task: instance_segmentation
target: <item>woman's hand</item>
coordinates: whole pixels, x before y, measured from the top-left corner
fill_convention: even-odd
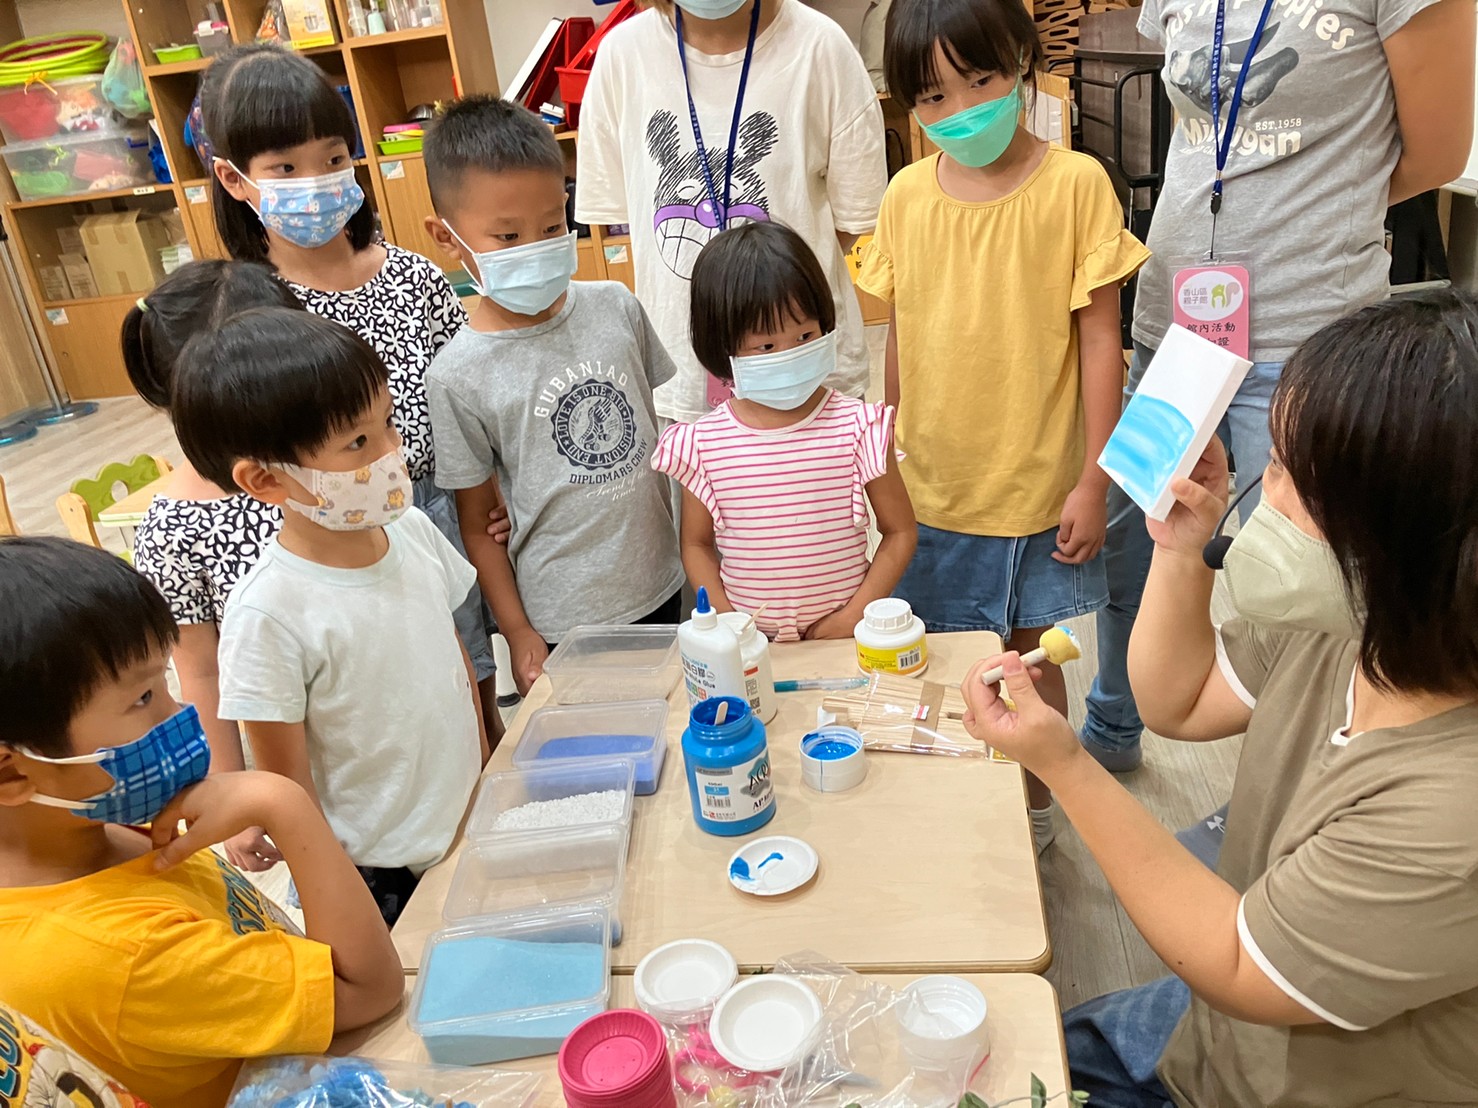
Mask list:
[[[978,662],[971,670],[961,688],[968,707],[963,724],[972,736],[1007,755],[1050,786],[1053,775],[1075,758],[1086,756],[1072,727],[1065,718],[1042,701],[1033,682],[1041,676],[1041,670],[1024,666],[1018,653],[1011,652]],[[1003,667],[1005,692],[1015,706],[1008,706],[995,685],[985,685],[981,676],[997,664]]]
[[[1170,485],[1176,500],[1164,522],[1145,519],[1149,533],[1158,548],[1169,553],[1199,557],[1206,544],[1210,541],[1227,506],[1229,474],[1225,449],[1218,436],[1213,435],[1206,449],[1192,470],[1188,479],[1178,479]]]

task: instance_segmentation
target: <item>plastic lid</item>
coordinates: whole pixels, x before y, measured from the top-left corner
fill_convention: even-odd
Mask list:
[[[913,620],[913,612],[907,601],[896,598],[883,598],[869,603],[864,610],[864,623],[869,630],[882,633],[908,629]]]
[[[746,979],[729,991],[719,1002],[710,1021],[710,1036],[719,1054],[732,1065],[749,1072],[768,1073],[782,1070],[803,1058],[810,1048],[822,1020],[822,1006],[815,992],[802,981],[784,975],[770,974]]]
[[[558,1072],[567,1095],[582,1102],[586,1097],[608,1104],[613,1094],[637,1092],[663,1070],[667,1061],[666,1034],[654,1018],[640,1011],[619,1009],[595,1015],[578,1026],[568,1037],[559,1051]]]

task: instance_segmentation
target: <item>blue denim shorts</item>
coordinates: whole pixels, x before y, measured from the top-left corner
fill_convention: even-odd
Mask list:
[[[1066,565],[1055,560],[1057,528],[1025,537],[979,536],[936,529],[919,524],[917,550],[894,594],[908,602],[930,632],[991,630],[1006,638],[1015,629],[1047,627],[1072,617],[1090,614],[1107,605],[1108,593],[1102,554],[1082,565]]]

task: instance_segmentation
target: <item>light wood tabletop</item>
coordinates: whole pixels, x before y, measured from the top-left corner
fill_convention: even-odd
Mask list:
[[[1036,1074],[1044,1083],[1049,1097],[1065,1092],[1068,1079],[1060,1013],[1055,991],[1045,979],[1029,974],[1004,973],[965,975],[985,995],[991,1055],[970,1089],[992,1103],[1029,1095],[1031,1075]],[[369,1028],[336,1036],[330,1051],[337,1055],[356,1055],[385,1062],[393,1061],[422,1063],[430,1061],[421,1040],[407,1026],[404,1013],[416,978],[408,976],[404,1000],[394,1012]],[[557,1055],[499,1063],[498,1068],[540,1074],[544,1080],[534,1105],[550,1108],[564,1104],[556,1068]],[[634,995],[630,977],[612,978],[611,1008],[635,1007]],[[869,976],[895,988],[903,988],[915,975],[879,975]]]
[[[154,481],[116,502],[108,508],[98,513],[97,523],[109,526],[137,526],[142,520],[153,498],[165,488],[172,478],[172,473],[166,473]]]
[[[792,894],[758,898],[737,891],[727,880],[729,858],[747,837],[718,837],[699,830],[691,813],[680,742],[688,715],[682,686],[674,692],[667,730],[669,749],[658,792],[637,799],[620,916],[625,935],[611,957],[615,973],[630,973],[644,954],[670,940],[702,936],[725,945],[745,969],[765,968],[799,950],[817,950],[837,963],[866,972],[1039,972],[1050,963],[1050,946],[1020,767],[987,759],[871,752],[866,781],[846,793],[817,793],[801,783],[799,739],[814,728],[822,692],[781,694],[779,715],[767,727],[778,813],[759,834],[793,835],[814,846],[821,860],[816,878]],[[462,847],[460,841],[446,860],[428,870],[392,933],[405,969],[417,970],[427,937],[443,926],[442,909]],[[774,645],[771,650],[777,680],[855,674],[852,640]],[[975,660],[1000,650],[997,636],[984,633],[930,635],[930,680],[957,683]],[[490,772],[506,769],[531,713],[549,702],[549,681],[541,677],[489,765]]]

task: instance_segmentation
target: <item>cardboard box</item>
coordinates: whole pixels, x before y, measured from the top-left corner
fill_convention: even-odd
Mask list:
[[[43,290],[44,299],[49,302],[67,300],[72,298],[70,285],[64,268],[60,265],[37,267]]]
[[[84,248],[80,228],[74,226],[58,228],[57,235],[60,245],[61,252],[72,254],[84,254]]]
[[[83,219],[81,228],[86,254],[99,292],[104,296],[137,294],[149,291],[165,274],[159,251],[171,244],[168,226],[162,219],[136,210],[90,215]]]
[[[283,0],[283,9],[289,37],[293,47],[299,50],[333,44],[336,40],[335,29],[328,0]]]
[[[63,269],[70,288],[71,297],[77,299],[97,298],[100,294],[87,258],[80,254],[65,253],[58,256],[58,260]]]

